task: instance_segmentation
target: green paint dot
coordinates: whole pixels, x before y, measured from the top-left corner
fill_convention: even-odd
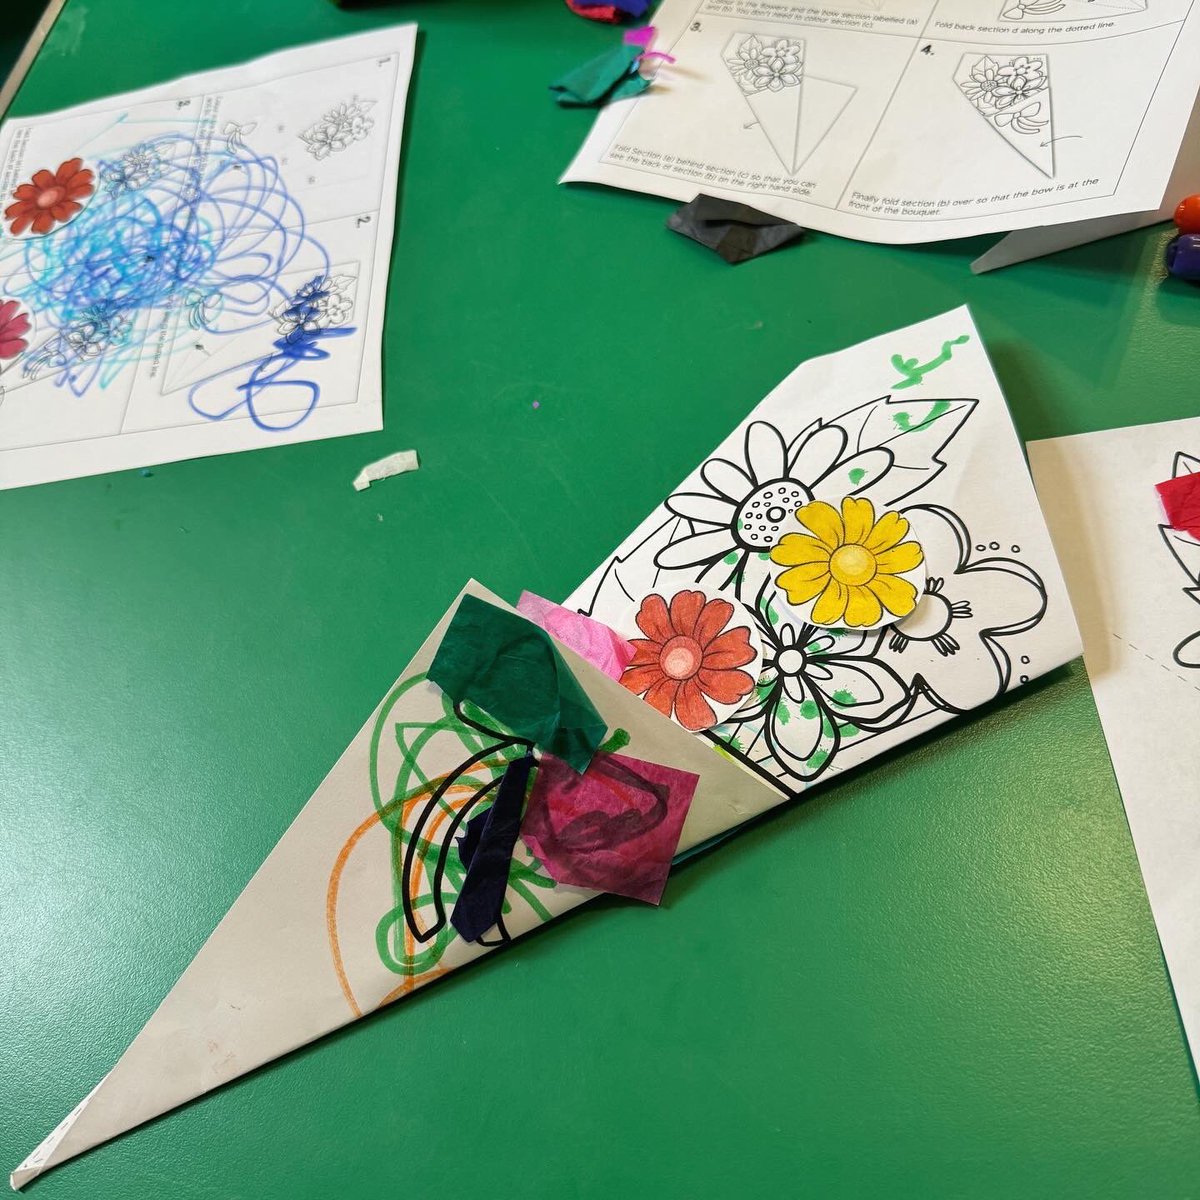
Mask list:
[[[815,752],[806,762],[806,765],[811,768],[819,768],[826,762],[829,756],[828,752],[823,750]]]
[[[850,691],[843,689],[834,692],[832,698],[835,703],[844,707],[856,704],[856,699]]]
[[[810,720],[814,719],[820,714],[817,705],[812,700],[805,700],[800,707],[800,713],[803,718]]]
[[[854,468],[849,471],[849,480],[852,485],[857,487],[866,476],[866,470],[863,468]]]
[[[760,560],[765,561],[770,559],[770,552],[759,552],[757,556]]]
[[[848,738],[856,736],[860,731],[857,726],[850,724],[845,724],[841,726],[841,732],[844,737]]]
[[[726,565],[736,565],[739,559],[739,556],[737,552],[732,552],[725,556],[723,560]]]
[[[950,401],[935,401],[926,416],[915,424],[911,424],[911,415],[906,412],[900,412],[893,414],[893,419],[900,429],[905,432],[915,432],[927,427],[947,412],[951,408]]]
[[[827,737],[833,737],[835,734],[835,729],[832,722],[827,717],[823,719],[822,726],[823,735]]]
[[[787,706],[784,702],[780,701],[776,707],[775,714],[777,722],[782,725],[788,724],[791,718],[791,713]]]

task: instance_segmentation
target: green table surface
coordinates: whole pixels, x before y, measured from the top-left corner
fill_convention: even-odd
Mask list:
[[[432,0],[339,11],[325,0],[70,0],[12,110],[21,116],[227,64],[299,42],[415,19],[422,28],[404,148],[384,345],[386,423],[383,432],[0,493],[0,1163],[13,1167],[116,1061],[469,574],[513,600],[522,587],[560,598],[796,363],[969,301],[1025,439],[1195,414],[1200,294],[1161,276],[1162,227],[975,279],[966,266],[984,240],[899,250],[820,237],[737,269],[662,227],[672,204],[657,198],[554,183],[593,118],[552,104],[545,84],[615,36],[569,14],[559,0]],[[604,899],[421,994],[50,1173],[31,1187],[44,1200],[162,1197],[663,1197],[1180,1197],[1200,1195],[1198,1090],[1086,677],[1079,662],[778,812],[675,873],[661,910]],[[408,446],[420,450],[421,471],[355,494],[348,483],[364,462]]]

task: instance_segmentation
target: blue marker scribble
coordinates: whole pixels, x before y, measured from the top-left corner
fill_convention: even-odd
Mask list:
[[[210,409],[201,395],[215,381],[227,376],[245,374],[246,366],[240,365],[215,374],[189,389],[189,402],[195,411],[213,420],[224,419],[243,407],[256,426],[265,429],[284,430],[293,428],[307,418],[319,399],[319,386],[310,380],[288,377],[297,363],[326,360],[331,354],[319,344],[322,340],[346,337],[354,333],[356,328],[344,324],[352,306],[345,292],[350,281],[345,277],[318,275],[303,285],[287,302],[271,310],[281,335],[273,343],[274,353],[254,363],[247,379],[237,385],[238,399],[223,408]],[[255,401],[268,390],[293,398],[284,407],[293,410],[298,402],[304,406],[298,416],[280,423],[272,422],[259,412]]]
[[[295,365],[329,357],[320,341],[350,334],[350,278],[331,275],[327,252],[306,230],[303,212],[287,190],[274,157],[257,155],[238,138],[203,142],[182,132],[150,138],[97,167],[101,188],[81,213],[49,235],[24,239],[5,262],[6,290],[36,312],[43,336],[22,364],[25,376],[50,379],[80,396],[93,386],[105,387],[136,362],[165,361],[175,343],[202,333],[222,337],[275,328],[271,352],[240,365],[245,379],[233,404],[197,403],[196,396],[231,371],[222,370],[191,388],[192,408],[216,421],[243,407],[263,428],[289,428],[310,413],[320,394],[316,382],[293,375]],[[253,400],[266,389],[286,386],[303,396],[304,414],[286,427],[259,422]],[[281,277],[302,267],[315,273],[299,291],[282,284]]]

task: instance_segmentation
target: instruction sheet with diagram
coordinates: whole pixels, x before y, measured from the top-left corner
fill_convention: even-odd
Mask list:
[[[664,0],[656,15],[657,47],[676,59],[660,65],[648,91],[605,108],[562,182],[597,182],[687,201],[700,192],[742,201],[807,227],[869,241],[901,243],[963,237],[1153,209],[1160,205],[1200,83],[1200,16],[1194,0],[830,0],[826,4],[778,0]]]

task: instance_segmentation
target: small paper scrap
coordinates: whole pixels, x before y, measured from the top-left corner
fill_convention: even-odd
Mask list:
[[[406,450],[397,452],[375,462],[365,465],[352,482],[353,488],[357,491],[365,490],[374,482],[393,476],[416,470],[420,467],[416,450]]]
[[[730,264],[735,265],[798,240],[807,232],[803,227],[759,211],[745,204],[716,198],[702,193],[670,215],[667,222],[668,228],[712,249]]]
[[[549,753],[542,756],[521,828],[521,837],[557,882],[626,896],[653,904],[659,904],[699,777],[692,773],[622,755],[597,753],[582,776]]]
[[[650,86],[650,79],[641,75],[637,66],[642,53],[639,46],[622,43],[569,72],[549,87],[558,105],[566,107],[600,107],[612,101],[627,98],[640,93]]]
[[[634,646],[605,624],[577,612],[558,605],[530,592],[523,591],[517,603],[517,610],[613,679],[619,679],[634,656]]]

